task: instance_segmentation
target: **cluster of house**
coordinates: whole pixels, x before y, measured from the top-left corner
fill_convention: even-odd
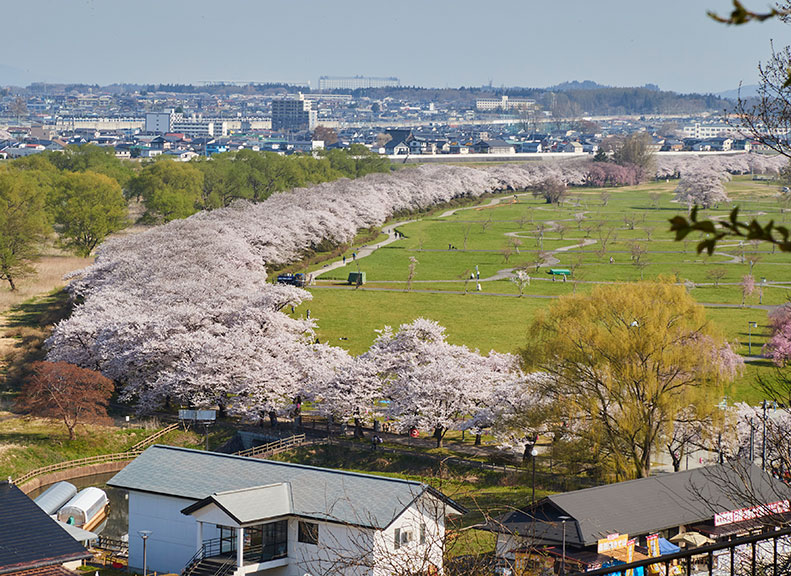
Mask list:
[[[128,563],[132,569],[197,576],[203,574],[294,576],[344,574],[442,574],[447,518],[467,513],[463,506],[439,491],[421,482],[158,445],[148,448],[107,483],[128,493]],[[731,540],[747,534],[770,533],[791,523],[791,488],[748,462],[737,461],[698,469],[552,495],[486,523],[483,529],[495,533],[499,573],[542,574],[583,572],[678,552],[680,545],[690,547]],[[0,484],[0,574],[12,573],[16,576],[68,576],[72,567],[91,557],[75,535],[70,535],[13,484]],[[791,541],[786,538],[775,544],[783,554],[791,552]]]
[[[270,151],[283,154],[308,153],[324,148],[323,140],[312,140],[309,133],[288,135],[271,131],[216,137],[208,135],[190,135],[184,132],[148,133],[141,131],[134,133],[126,133],[122,131],[101,131],[94,129],[76,129],[59,136],[43,126],[0,128],[0,159],[12,159],[48,151],[62,151],[66,146],[88,144],[113,148],[116,157],[123,159],[147,159],[164,155],[178,161],[188,161],[198,156],[207,156],[232,150],[247,149],[257,151]]]
[[[522,132],[504,137],[491,137],[488,131],[476,131],[468,133],[459,133],[451,131],[440,134],[406,130],[387,130],[386,133],[390,138],[386,144],[384,152],[389,156],[451,154],[494,154],[499,155],[553,153],[595,154],[604,138],[603,134],[586,134],[571,130],[561,130],[550,133],[532,133]],[[734,150],[751,151],[754,142],[745,138],[723,136],[703,137],[688,137],[677,139],[651,135],[653,150],[657,152],[706,151],[714,151],[725,152]]]
[[[187,114],[171,109],[127,117],[90,117],[53,120],[0,127],[0,158],[15,158],[50,150],[62,150],[65,146],[89,143],[113,148],[119,158],[150,158],[163,155],[183,161],[228,151],[246,149],[284,154],[313,152],[322,148],[346,148],[353,144],[363,144],[374,152],[395,157],[444,154],[459,155],[477,154],[502,155],[550,153],[593,154],[608,135],[621,135],[639,131],[650,134],[654,151],[713,151],[750,150],[755,143],[733,134],[731,127],[697,122],[676,132],[677,137],[662,136],[663,131],[648,121],[605,120],[600,127],[588,122],[589,129],[557,127],[551,131],[540,133],[512,124],[439,123],[428,120],[415,128],[389,129],[383,125],[341,125],[317,115],[326,99],[342,107],[351,96],[339,94],[300,94],[271,99],[267,115],[214,116],[200,113]],[[337,140],[324,141],[327,129],[335,132]],[[315,130],[322,126],[325,136]]]

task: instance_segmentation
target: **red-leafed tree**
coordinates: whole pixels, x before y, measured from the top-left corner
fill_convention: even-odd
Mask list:
[[[112,381],[99,373],[64,362],[38,362],[33,365],[34,374],[23,388],[19,403],[19,407],[35,415],[62,419],[69,433],[69,439],[75,439],[75,429],[78,423],[108,423],[110,419],[107,414],[107,406],[114,389]]]

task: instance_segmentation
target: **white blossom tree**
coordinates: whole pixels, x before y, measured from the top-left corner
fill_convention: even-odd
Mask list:
[[[267,268],[295,261],[326,243],[338,245],[352,241],[358,229],[380,225],[392,215],[417,210],[460,197],[477,197],[491,192],[532,188],[549,179],[571,185],[584,185],[589,171],[588,162],[575,160],[482,167],[426,166],[391,174],[373,174],[354,180],[345,179],[277,194],[258,204],[243,201],[102,244],[97,250],[96,262],[73,278],[69,288],[77,303],[70,318],[58,324],[48,342],[48,358],[98,370],[122,385],[122,398],[136,402],[139,410],[151,410],[169,402],[198,407],[217,405],[248,417],[294,410],[300,398],[332,397],[328,388],[347,373],[349,358],[326,344],[316,344],[313,321],[285,315],[283,309],[311,298],[304,290],[267,283]],[[472,377],[481,366],[490,373],[497,373],[496,360],[451,346],[442,340],[447,359],[423,366],[403,381],[426,399],[418,412],[427,413],[428,391],[420,391],[421,382],[436,377],[457,397],[444,408],[435,407],[435,417],[409,415],[416,422],[445,429],[465,413],[480,400],[469,400],[477,384],[463,384],[471,389],[455,390],[441,372],[441,364]],[[745,154],[731,160],[678,159],[658,162],[657,172],[687,176],[710,164],[716,173],[778,170],[773,160]],[[406,407],[411,404],[391,390],[399,401],[392,405]],[[366,391],[360,405],[371,396]]]
[[[403,431],[413,428],[433,431],[439,448],[447,431],[461,426],[464,421],[475,413],[499,382],[511,378],[510,372],[514,365],[513,356],[492,352],[486,357],[463,346],[448,344],[444,328],[430,320],[419,318],[411,323],[401,325],[397,332],[386,326],[364,357],[375,365],[383,384],[383,393],[390,402],[389,414]]]

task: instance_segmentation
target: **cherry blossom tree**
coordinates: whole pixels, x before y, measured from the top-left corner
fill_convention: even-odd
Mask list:
[[[349,367],[350,358],[333,347],[315,342],[315,321],[284,314],[283,309],[310,299],[309,292],[268,282],[267,269],[297,261],[319,248],[351,242],[359,229],[377,226],[393,215],[419,210],[457,198],[474,197],[499,191],[537,188],[549,180],[561,187],[585,185],[590,170],[589,161],[572,160],[473,168],[431,165],[391,174],[376,173],[352,180],[344,179],[274,194],[259,204],[242,199],[216,211],[204,212],[132,235],[113,239],[97,247],[95,263],[72,277],[69,290],[76,303],[71,317],[57,325],[48,343],[48,360],[67,362],[100,372],[120,384],[122,399],[134,402],[142,412],[172,403],[196,407],[215,406],[253,419],[295,411],[302,398],[335,398],[328,389],[346,380],[359,383],[360,373]],[[376,367],[379,374],[390,374],[388,381],[399,379],[412,396],[402,397],[390,386],[387,391],[404,420],[445,431],[475,410],[481,400],[472,393],[489,386],[473,375],[477,372],[499,374],[500,356],[483,356],[448,344],[442,335],[432,346],[448,356],[416,367],[409,377],[384,365]],[[685,176],[708,164],[701,160],[674,160],[670,168],[659,161],[657,170]],[[724,172],[762,168],[751,154],[731,164],[710,160],[712,170]],[[434,379],[448,389],[448,405],[431,407],[427,383]],[[375,392],[362,392],[357,408],[339,409],[339,416],[364,419],[367,413],[363,407]],[[454,373],[462,384],[455,388],[449,375]],[[386,338],[370,354],[385,347]]]
[[[675,191],[675,200],[687,205],[689,210],[696,205],[706,208],[714,207],[723,202],[730,202],[724,187],[724,181],[729,179],[727,173],[711,169],[688,174],[682,177]]]
[[[458,427],[482,405],[498,382],[512,378],[510,372],[515,363],[513,356],[492,352],[486,357],[464,346],[452,345],[447,342],[444,328],[435,322],[419,317],[411,323],[401,325],[396,333],[387,325],[363,358],[374,363],[383,384],[384,396],[391,402],[387,414],[396,421],[402,431],[414,428],[433,431],[439,448],[447,431]]]
[[[786,366],[791,356],[791,305],[787,304],[774,309],[769,315],[770,321],[771,337],[764,348],[764,354],[770,357],[775,364],[780,367]]]
[[[324,381],[322,386],[315,391],[319,413],[341,422],[353,419],[355,426],[355,436],[360,437],[364,435],[362,430],[363,424],[372,422],[375,414],[374,408],[377,402],[383,399],[382,381],[377,377],[376,367],[372,361],[364,357],[354,357],[348,356],[336,365],[333,375]]]

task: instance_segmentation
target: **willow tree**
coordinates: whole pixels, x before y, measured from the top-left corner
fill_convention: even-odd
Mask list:
[[[532,324],[528,343],[521,351],[524,371],[543,371],[548,377],[538,382],[540,395],[551,407],[546,416],[558,424],[564,438],[593,451],[611,471],[621,478],[644,477],[650,474],[652,456],[673,432],[673,427],[682,411],[691,407],[701,421],[711,416],[727,382],[733,378],[741,367],[741,360],[706,319],[704,309],[691,298],[682,287],[662,281],[630,284],[597,286],[590,295],[571,295],[560,298]]]

